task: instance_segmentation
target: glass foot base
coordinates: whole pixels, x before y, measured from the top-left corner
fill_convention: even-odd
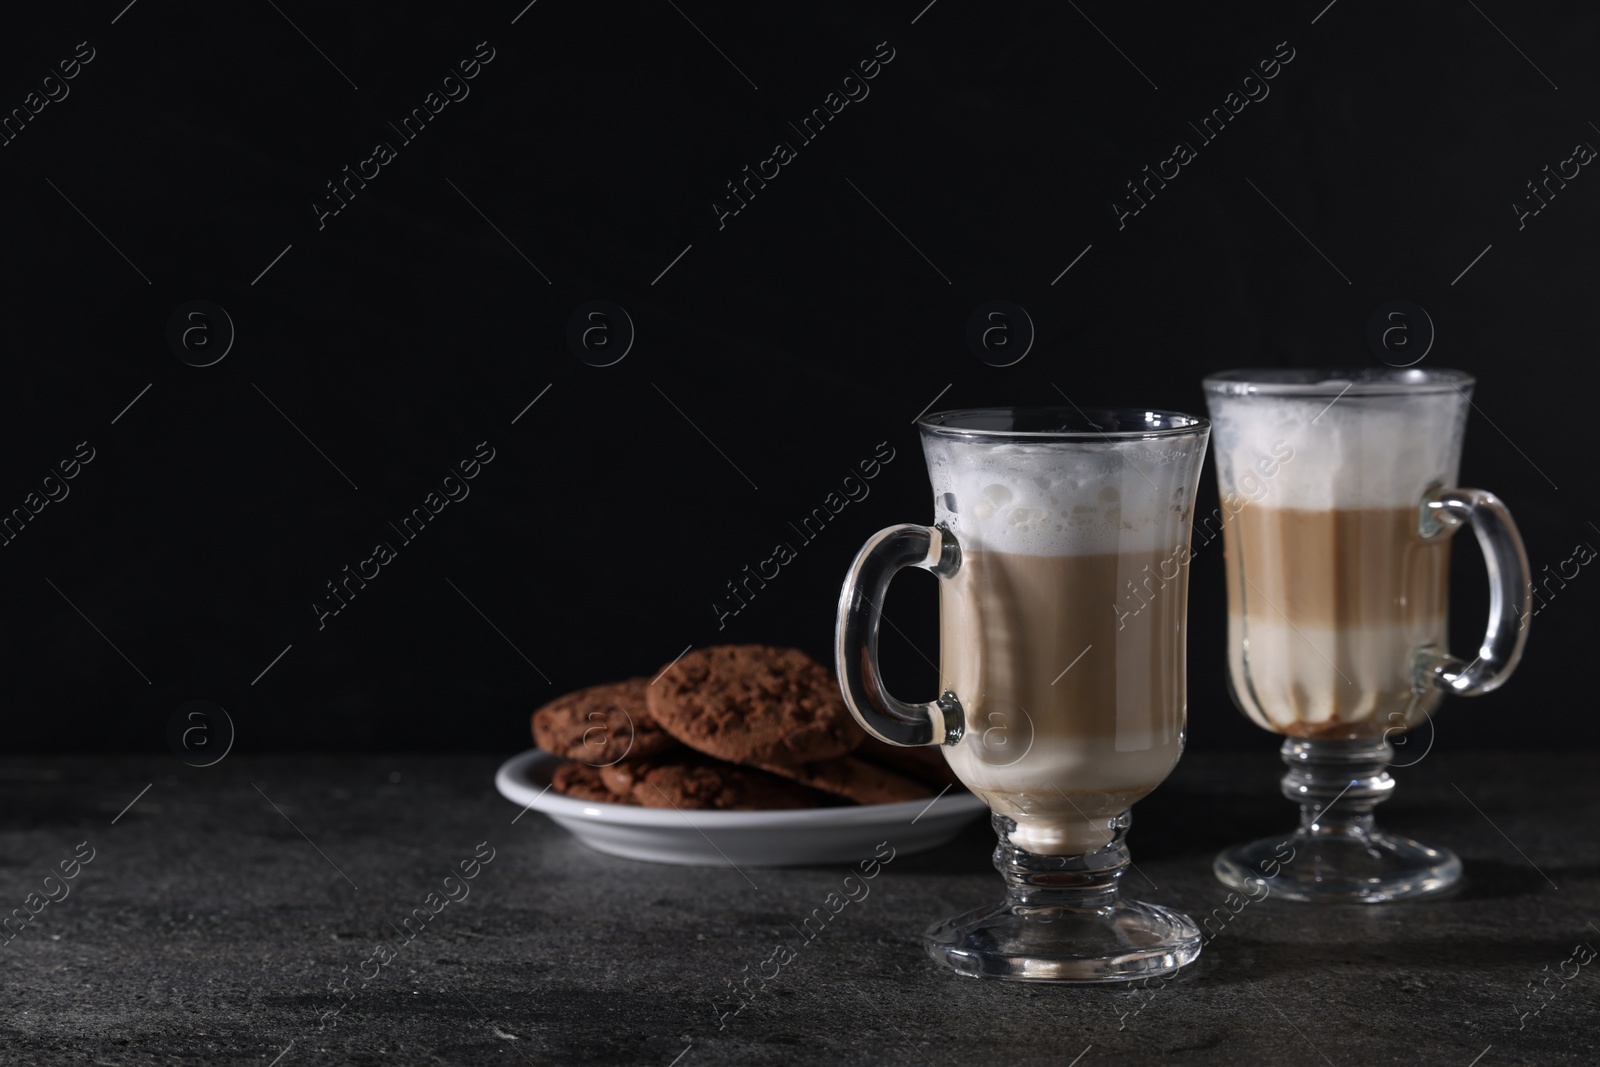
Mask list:
[[[1008,901],[966,913],[932,926],[922,938],[930,957],[965,976],[1056,983],[1106,983],[1169,974],[1198,958],[1202,936],[1194,923],[1181,913],[1156,905],[1118,899],[1100,908],[1031,906]]]
[[[1263,886],[1271,896],[1292,900],[1315,902],[1381,903],[1442,893],[1458,883],[1463,868],[1456,854],[1372,829],[1358,832],[1332,833],[1296,833],[1235,846],[1219,854],[1213,865],[1214,874],[1225,884],[1260,900]]]

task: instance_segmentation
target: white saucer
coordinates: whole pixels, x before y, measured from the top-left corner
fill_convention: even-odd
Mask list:
[[[508,760],[498,769],[494,783],[501,794],[519,806],[544,813],[592,849],[631,859],[691,866],[783,866],[848,863],[871,857],[878,843],[887,841],[900,855],[928,850],[950,841],[966,822],[988,809],[981,800],[957,788],[932,799],[898,803],[780,811],[723,811],[658,809],[587,801],[564,796],[549,789],[551,773],[563,760],[533,748]]]

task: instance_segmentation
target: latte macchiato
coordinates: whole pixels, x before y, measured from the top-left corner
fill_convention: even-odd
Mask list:
[[[1120,457],[1102,445],[1076,463],[1063,459],[1060,447],[1034,451],[1023,445],[995,447],[983,454],[981,468],[961,469],[962,453],[930,440],[927,447],[933,484],[956,487],[936,500],[936,511],[962,543],[961,567],[941,584],[941,689],[959,694],[967,721],[962,743],[943,749],[955,773],[996,812],[1016,820],[1012,842],[1041,855],[1075,855],[1106,845],[1110,821],[1155,788],[1177,763],[1184,742],[1186,581],[1153,582],[1188,543],[1191,464],[1161,463],[1136,441],[1119,445]]]
[[[1455,484],[1463,396],[1450,390],[1435,395],[1310,400],[1212,395],[1219,474],[1225,501],[1278,441],[1292,445],[1293,457],[1265,481],[1254,479],[1254,500],[1234,502],[1223,528],[1229,619],[1229,669],[1235,699],[1255,723],[1279,734],[1328,740],[1374,738],[1415,725],[1438,706],[1444,694],[1438,687],[1417,683],[1418,656],[1445,650],[1449,541],[1421,537],[1421,502],[1432,487]]]
[[[1287,838],[1277,834],[1226,848],[1212,866],[1221,882],[1248,895],[1272,882],[1270,893],[1294,901],[1381,903],[1444,892],[1460,878],[1463,864],[1452,852],[1387,833],[1376,825],[1372,811],[1395,787],[1388,770],[1404,732],[1433,715],[1446,695],[1474,696],[1493,691],[1514,671],[1526,639],[1529,571],[1525,549],[1508,509],[1492,492],[1458,486],[1457,476],[1473,378],[1449,369],[1370,367],[1348,370],[1281,368],[1224,371],[1204,382],[1215,431],[1228,601],[1228,674],[1234,702],[1258,725],[1282,736],[1282,793],[1300,807],[1300,826]],[[1470,528],[1485,558],[1490,594],[1489,619],[1471,661],[1451,653],[1446,630],[1450,539],[1462,528]],[[1431,751],[1431,740],[1407,751],[1409,766]],[[1297,857],[1291,867],[1278,862],[1284,845]]]
[[[989,806],[997,840],[992,859],[1007,888],[1003,900],[933,924],[922,939],[930,955],[963,975],[1060,982],[1108,982],[1170,974],[1198,957],[1202,938],[1193,920],[1167,907],[1122,897],[1132,805],[1160,785],[1182,754],[1185,724],[1185,623],[1191,517],[1209,426],[1191,415],[1138,408],[1085,410],[1072,408],[979,408],[937,413],[918,419],[935,505],[936,525],[901,524],[878,531],[857,554],[841,590],[835,649],[842,694],[855,719],[882,741],[913,746],[937,744],[957,777]],[[895,573],[913,566],[933,572],[940,580],[940,691],[936,699],[915,705],[896,698],[885,686],[877,652],[883,600]]]

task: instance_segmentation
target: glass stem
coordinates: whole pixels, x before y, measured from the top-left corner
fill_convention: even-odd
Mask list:
[[[992,814],[992,822],[998,838],[992,862],[1006,882],[1008,904],[1014,909],[1065,909],[1100,910],[1118,904],[1120,881],[1130,862],[1130,855],[1125,843],[1126,832],[1131,823],[1131,813],[1125,812],[1103,823],[1109,836],[1105,845],[1085,854],[1066,856],[1044,855],[1030,852],[1013,844],[1008,834],[1016,825],[1008,816]]]
[[[1373,831],[1373,807],[1389,797],[1396,784],[1386,769],[1394,754],[1390,743],[1384,738],[1353,741],[1333,741],[1287,738],[1282,745],[1281,756],[1288,769],[1281,782],[1283,794],[1301,806],[1301,825],[1297,834],[1309,836],[1330,835],[1359,836]]]

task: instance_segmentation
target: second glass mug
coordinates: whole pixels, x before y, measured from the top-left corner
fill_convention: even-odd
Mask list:
[[[1453,853],[1387,834],[1373,824],[1373,808],[1393,790],[1391,737],[1422,723],[1448,694],[1474,696],[1496,689],[1514,670],[1526,639],[1530,578],[1526,554],[1511,516],[1493,493],[1455,487],[1473,378],[1457,370],[1377,369],[1354,371],[1275,369],[1227,371],[1203,381],[1214,428],[1229,606],[1229,682],[1235,702],[1257,725],[1283,736],[1284,794],[1301,805],[1302,825],[1292,833],[1236,846],[1218,855],[1213,870],[1224,883],[1249,893],[1270,880],[1274,895],[1295,900],[1375,903],[1441,892],[1459,880],[1462,865]],[[1449,654],[1446,638],[1449,537],[1469,524],[1481,543],[1490,585],[1489,621],[1476,658],[1469,663]]]
[[[1159,411],[993,408],[936,413],[918,420],[935,500],[936,526],[901,525],[878,532],[857,555],[842,590],[836,634],[837,667],[845,702],[865,730],[897,745],[939,745],[958,778],[989,804],[998,841],[993,861],[1007,883],[1003,901],[936,924],[923,937],[929,955],[965,975],[1056,982],[1111,982],[1170,973],[1199,956],[1201,937],[1193,921],[1173,910],[1122,898],[1118,884],[1131,859],[1124,842],[1131,805],[1164,781],[1182,752],[1185,728],[1185,619],[1191,518],[1209,427],[1203,418]],[[906,704],[887,692],[877,662],[883,598],[894,574],[906,567],[926,568],[940,578],[940,697],[926,704]],[[1179,572],[1151,602],[1125,597],[1121,591],[1175,566]]]

